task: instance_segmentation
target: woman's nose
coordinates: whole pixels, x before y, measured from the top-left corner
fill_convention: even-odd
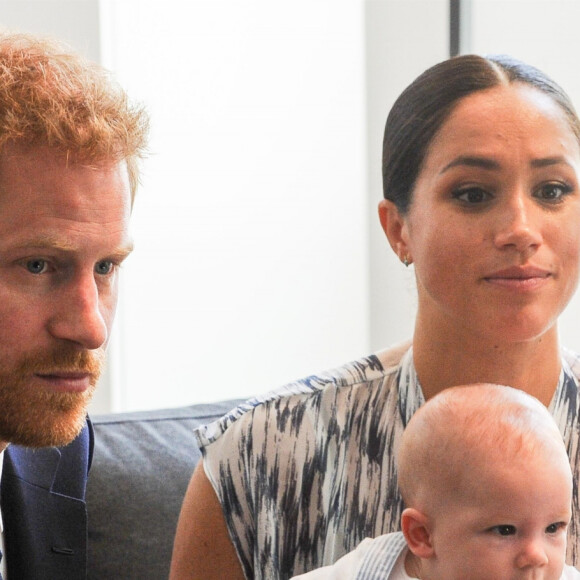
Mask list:
[[[517,194],[500,206],[501,213],[498,220],[498,225],[495,237],[495,245],[502,249],[512,249],[519,253],[527,254],[537,248],[542,243],[541,224],[538,208],[532,199],[525,195]]]

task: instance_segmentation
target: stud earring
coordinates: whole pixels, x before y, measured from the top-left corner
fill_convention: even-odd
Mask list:
[[[405,255],[403,259],[403,263],[407,268],[410,264],[410,263],[409,259],[407,255]]]

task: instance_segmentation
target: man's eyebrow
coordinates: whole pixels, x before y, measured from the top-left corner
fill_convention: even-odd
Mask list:
[[[454,167],[460,166],[475,167],[490,170],[496,170],[500,168],[500,164],[496,161],[487,157],[471,156],[462,156],[457,157],[445,166],[443,168],[439,173],[442,174]]]
[[[106,256],[116,261],[122,261],[125,259],[133,252],[134,245],[132,241],[121,246]]]
[[[19,246],[23,249],[28,248],[43,249],[67,252],[72,252],[76,251],[78,247],[75,245],[62,238],[49,236],[41,236],[23,241]],[[122,259],[126,258],[134,249],[134,245],[132,240],[128,240],[128,241],[112,251],[113,252],[108,253],[108,257]]]

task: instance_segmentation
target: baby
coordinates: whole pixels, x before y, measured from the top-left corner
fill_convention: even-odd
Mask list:
[[[406,507],[401,516],[401,532],[364,540],[357,548],[332,565],[298,576],[294,580],[348,579],[359,580],[396,580],[414,578],[425,580],[477,580],[530,579],[539,580],[580,579],[580,572],[565,563],[567,527],[571,517],[572,479],[569,461],[560,433],[549,412],[539,401],[519,390],[498,385],[478,384],[447,389],[426,403],[412,418],[403,434],[398,454],[399,487]]]

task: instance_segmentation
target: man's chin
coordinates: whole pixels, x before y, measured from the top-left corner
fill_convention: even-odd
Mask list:
[[[3,366],[0,360],[0,441],[31,447],[46,447],[67,445],[77,437],[86,421],[87,408],[95,390],[104,359],[104,350],[89,351],[61,346],[53,351],[30,352],[13,366]],[[67,390],[66,380],[62,386],[66,390],[60,390],[49,382],[38,377],[58,376],[61,373],[74,373],[90,377],[89,384],[85,390]]]
[[[80,433],[86,421],[86,415],[83,415],[83,419],[72,424],[47,427],[47,429],[42,431],[37,429],[33,431],[19,433],[14,435],[10,440],[10,443],[32,448],[55,447],[65,446],[72,442]]]
[[[53,421],[43,421],[42,424],[20,424],[16,429],[10,426],[0,425],[0,440],[9,442],[9,443],[33,448],[52,447],[58,447],[68,445],[78,436],[86,422],[86,410],[73,417],[66,417]]]
[[[95,388],[91,388],[88,392],[73,394],[55,394],[43,397],[12,400],[9,412],[0,417],[0,441],[35,448],[61,446],[67,445],[77,437],[86,422],[87,408]]]

